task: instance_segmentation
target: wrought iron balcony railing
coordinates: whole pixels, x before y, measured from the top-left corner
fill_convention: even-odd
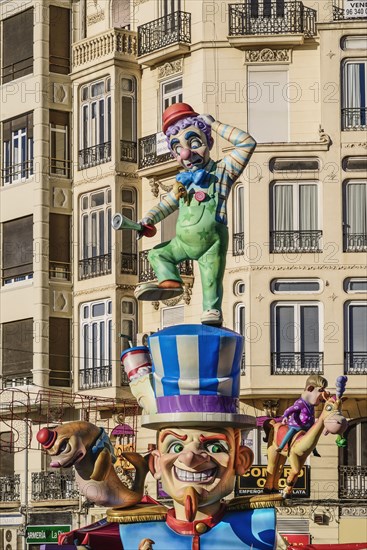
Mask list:
[[[358,374],[367,375],[367,351],[365,352],[345,352],[345,374]]]
[[[83,149],[79,151],[79,170],[91,167],[111,161],[111,142],[109,141],[107,142]]]
[[[121,253],[121,273],[126,274],[137,275],[137,254],[135,253]]]
[[[339,498],[358,499],[367,499],[367,466],[339,466]]]
[[[137,161],[137,143],[132,141],[120,140],[120,160],[122,161],[136,163]]]
[[[344,234],[344,252],[367,252],[367,233],[350,233],[348,232]]]
[[[44,472],[32,473],[31,484],[31,499],[34,501],[77,499],[79,494],[75,480],[75,476],[73,471],[65,473],[62,473],[58,471],[54,472]]]
[[[233,234],[233,253],[232,251],[233,256],[245,255],[244,254],[244,234],[243,232],[241,233],[237,233]]]
[[[139,169],[150,167],[173,159],[171,152],[160,154],[157,153],[157,134],[152,134],[139,139]]]
[[[137,51],[137,37],[135,32],[125,29],[112,29],[100,35],[89,37],[73,45],[73,64],[74,70],[82,65],[108,57],[116,57],[120,58],[131,57],[136,57]]]
[[[366,5],[361,6],[362,2],[355,2],[355,6],[351,6],[345,9],[345,0],[334,0],[333,7],[333,17],[334,21],[352,20],[359,19],[367,19],[367,9]]]
[[[139,253],[139,268],[138,272],[139,278],[139,282],[146,282],[151,281],[156,279],[155,273],[148,260],[148,256],[149,250],[146,250]],[[178,265],[180,275],[189,276],[194,276],[193,264],[193,260],[184,260]]]
[[[342,116],[342,130],[347,131],[356,131],[360,130],[365,131],[367,128],[367,107],[360,107],[358,108],[342,108],[341,112]]]
[[[180,43],[191,44],[191,14],[181,11],[177,11],[170,14],[140,26],[138,26],[138,57],[151,53],[165,47]]]
[[[0,477],[0,503],[9,502],[20,501],[20,477],[19,473],[14,475],[8,475]]]
[[[323,374],[323,352],[290,352],[288,353],[276,352],[271,353],[271,360],[272,374],[291,375],[302,374]]]
[[[84,369],[79,371],[79,389],[88,389],[104,387],[108,387],[112,386],[112,365],[104,365],[106,366],[95,367]]]
[[[106,255],[96,256],[79,260],[79,280],[82,280],[101,276],[106,275],[111,273],[111,254],[104,254]]]
[[[3,388],[9,388],[13,387],[31,385],[33,382],[33,378],[32,374],[29,372],[24,374],[20,373],[15,376],[8,376],[4,375],[2,379],[2,382]],[[30,354],[32,353],[31,351]]]
[[[322,236],[322,230],[317,230],[313,231],[271,231],[271,253],[297,253],[318,252],[322,252],[320,245],[320,241]]]
[[[2,184],[6,185],[26,180],[32,176],[34,172],[33,169],[33,159],[28,159],[30,160],[25,160],[21,163],[6,165],[2,168],[1,173]]]
[[[129,386],[129,379],[125,371],[124,367],[121,366],[121,386]]]
[[[307,37],[313,37],[316,33],[316,11],[303,5],[301,1],[277,1],[262,3],[245,0],[245,3],[229,4],[229,36],[236,36],[259,35],[271,35],[302,34]]]

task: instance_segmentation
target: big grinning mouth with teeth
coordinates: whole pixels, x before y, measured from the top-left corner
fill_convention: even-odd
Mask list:
[[[179,481],[199,483],[209,483],[213,481],[216,476],[217,468],[213,468],[209,469],[199,472],[192,472],[178,468],[178,467],[174,466],[174,472],[175,476]]]

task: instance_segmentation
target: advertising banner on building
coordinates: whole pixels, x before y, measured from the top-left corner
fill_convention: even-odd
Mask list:
[[[254,465],[242,476],[238,476],[235,491],[236,496],[254,495],[262,493],[265,484],[266,474],[266,466],[260,465]],[[310,497],[310,466],[304,466],[301,471],[293,490],[292,497]],[[279,484],[280,490],[286,487],[286,480],[290,472],[290,468],[285,465]]]
[[[27,527],[26,540],[27,544],[32,544],[53,543],[57,544],[59,534],[70,532],[72,526],[68,525],[39,526],[31,525]]]
[[[367,16],[367,0],[362,0],[358,1],[354,0],[344,0],[344,19],[353,18],[357,18]]]

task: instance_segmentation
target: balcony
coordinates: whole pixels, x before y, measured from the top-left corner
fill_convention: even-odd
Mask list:
[[[367,6],[361,7],[357,5],[361,3],[356,2],[356,7],[350,7],[346,9],[344,7],[345,3],[344,0],[334,0],[333,7],[333,21],[341,21],[358,20],[367,19]]]
[[[120,140],[120,160],[123,161],[127,162],[136,163],[137,161],[137,143],[135,142],[128,141],[124,140]]]
[[[112,365],[107,365],[105,366],[95,367],[84,369],[79,371],[79,389],[83,390],[95,388],[110,387],[112,386]]]
[[[137,275],[137,254],[135,253],[121,253],[121,274]]]
[[[354,499],[366,499],[367,495],[367,466],[339,466],[339,498]]]
[[[2,85],[29,74],[32,74],[33,70],[33,54],[32,56],[6,66],[2,66]]]
[[[33,377],[31,372],[28,372],[23,374],[21,373],[16,374],[18,375],[8,376],[4,375],[2,379],[2,382],[3,388],[8,388],[31,385],[33,382]],[[31,351],[30,354],[32,353]]]
[[[229,41],[232,46],[242,48],[249,46],[271,44],[273,47],[277,45],[295,45],[304,43],[304,39],[313,37],[316,33],[316,11],[303,5],[301,1],[276,1],[263,3],[247,0],[243,3],[229,4]]]
[[[55,281],[64,282],[71,281],[71,264],[63,262],[56,262],[52,261],[49,265],[49,278]]]
[[[318,230],[314,231],[272,231],[270,236],[272,240],[270,244],[272,253],[299,253],[322,252],[320,245],[320,241],[322,236],[322,231]]]
[[[159,148],[157,147],[160,134],[152,134],[139,139],[139,161],[138,165],[139,169],[142,169],[155,166],[161,163],[167,162],[174,159],[171,152],[159,152]]]
[[[344,252],[367,252],[367,234],[363,233],[364,234],[356,233],[348,233],[348,232],[344,234]]]
[[[2,185],[8,185],[24,181],[31,177],[33,174],[33,159],[29,159],[17,164],[12,164],[4,167],[1,171],[1,175]]]
[[[110,274],[111,272],[111,254],[106,254],[104,255],[96,256],[79,260],[79,280],[83,280],[97,277]]]
[[[191,37],[191,14],[180,11],[175,12],[145,24],[138,27],[138,61],[143,64],[150,66],[154,65],[161,61],[187,53],[190,49]]]
[[[358,374],[367,375],[367,352],[345,352],[345,358],[344,365],[346,374]]]
[[[20,477],[19,473],[14,475],[0,476],[0,504],[9,502],[13,502],[20,501]]]
[[[136,61],[137,49],[137,37],[136,32],[123,29],[112,29],[112,30],[90,38],[87,38],[73,45],[72,51],[73,65],[73,72],[82,69],[84,65],[91,64],[95,65],[98,62],[105,61],[109,59],[120,59],[130,61]]]
[[[73,472],[62,473],[58,471],[54,472],[47,472],[32,473],[31,484],[31,500],[37,502],[41,501],[78,499],[79,492],[75,481],[75,477]]]
[[[147,282],[155,280],[156,276],[148,260],[148,256],[149,250],[146,250],[139,253],[139,282]],[[194,276],[193,264],[193,260],[184,260],[178,265],[180,276]]]
[[[272,374],[277,375],[296,375],[323,374],[323,352],[293,352],[283,353],[273,352],[271,355],[271,364]]]
[[[233,234],[233,250],[232,254],[233,256],[237,256],[244,255],[244,232],[240,233]]]
[[[80,170],[92,167],[111,161],[111,141],[107,142],[83,149],[79,151],[79,170]]]
[[[359,108],[344,108],[341,110],[342,118],[342,131],[365,131],[367,128],[367,108],[363,107]]]

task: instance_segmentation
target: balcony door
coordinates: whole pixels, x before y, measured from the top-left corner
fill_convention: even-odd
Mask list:
[[[348,252],[367,252],[367,182],[360,180],[346,182],[345,190],[344,211],[344,249]]]
[[[344,64],[343,71],[343,82],[342,93],[343,97],[342,120],[342,130],[362,130],[367,128],[367,104],[366,99],[367,77],[367,60],[363,60],[358,60],[348,61]]]
[[[348,443],[346,447],[340,449],[339,484],[339,494],[340,498],[346,498],[361,499],[365,498],[365,492],[367,472],[367,448],[366,444],[367,434],[367,418],[351,421],[345,435]]]
[[[358,302],[346,303],[346,314],[345,318],[346,322],[346,329],[345,334],[346,338],[345,347],[345,366],[346,374],[358,374],[367,375],[367,302]]]

